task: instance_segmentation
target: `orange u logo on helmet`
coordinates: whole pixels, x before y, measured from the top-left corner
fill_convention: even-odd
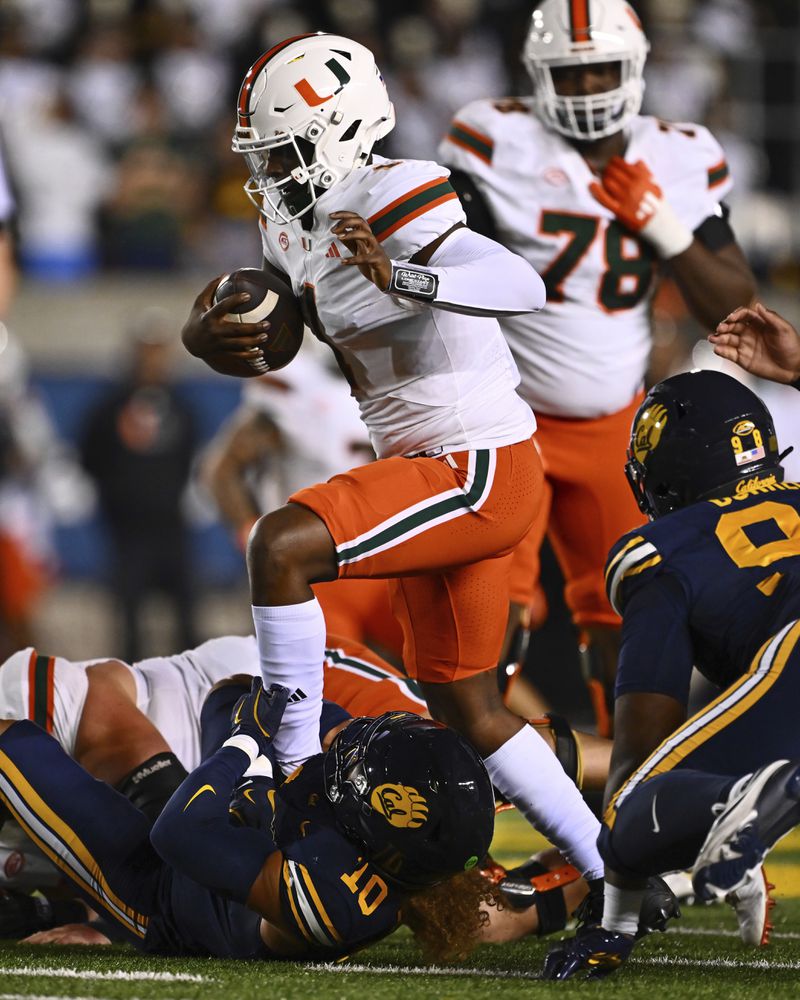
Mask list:
[[[324,103],[341,91],[351,78],[346,69],[336,59],[332,58],[325,63],[340,83],[332,93],[321,97],[314,89],[310,82],[305,77],[293,85],[306,103],[311,107],[315,107]]]

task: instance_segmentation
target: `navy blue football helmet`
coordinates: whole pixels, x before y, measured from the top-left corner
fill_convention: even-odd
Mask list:
[[[792,449],[779,453],[773,421],[768,409],[758,396],[735,378],[714,370],[696,370],[668,378],[658,383],[649,391],[634,418],[625,469],[627,478],[640,509],[652,520],[699,500],[734,494],[739,483],[772,476],[777,483],[783,480],[784,472],[780,462]]]
[[[355,719],[337,736],[324,761],[325,788],[341,831],[352,841],[362,846],[371,863],[389,880],[408,890],[438,884],[452,875],[475,867],[485,857],[491,841],[494,821],[494,793],[485,766],[476,751],[454,730],[407,712],[388,712],[374,719]]]

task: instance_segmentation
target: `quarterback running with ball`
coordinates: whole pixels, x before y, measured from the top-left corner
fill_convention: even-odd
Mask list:
[[[495,786],[591,880],[603,872],[596,846],[598,823],[541,737],[503,705],[495,674],[507,618],[510,566],[514,549],[529,531],[541,499],[542,469],[532,438],[536,419],[515,390],[519,376],[495,317],[536,311],[544,304],[544,284],[524,259],[469,229],[446,169],[433,162],[382,159],[371,148],[394,127],[394,110],[371,52],[345,37],[316,34],[286,40],[261,56],[243,79],[232,147],[246,157],[252,177],[246,186],[259,210],[265,266],[287,276],[315,334],[331,346],[352,388],[379,460],[293,494],[286,505],[261,517],[249,535],[248,564],[255,626],[265,683],[285,685],[292,693],[274,746],[281,762],[298,762],[318,752],[326,622],[309,584],[339,578],[389,578],[394,612],[403,629],[405,668],[419,681],[433,717],[458,729],[480,752]],[[214,281],[199,296],[182,332],[185,345],[196,356],[256,354],[267,324],[230,324],[224,319],[236,297],[212,304]]]

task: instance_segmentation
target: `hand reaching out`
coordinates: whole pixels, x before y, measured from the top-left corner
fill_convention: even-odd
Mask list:
[[[739,307],[717,325],[716,331],[707,337],[717,355],[738,364],[747,371],[757,376],[777,382],[790,383],[800,378],[800,336],[793,326],[776,312],[767,308],[760,302],[751,307]]]
[[[382,291],[387,291],[391,278],[391,261],[375,236],[366,220],[354,212],[346,211],[338,211],[330,214],[331,219],[337,220],[331,231],[354,256],[340,260],[343,266],[357,266],[363,275]]]

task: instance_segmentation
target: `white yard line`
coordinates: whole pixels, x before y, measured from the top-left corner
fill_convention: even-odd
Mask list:
[[[800,961],[790,962],[780,962],[764,959],[743,960],[722,958],[712,959],[691,959],[676,957],[661,956],[659,957],[644,957],[630,959],[634,965],[675,966],[698,968],[716,968],[749,969],[768,971],[785,970],[800,970]]]
[[[345,974],[349,973],[385,975],[389,974],[404,976],[429,976],[478,977],[490,979],[523,979],[534,980],[539,979],[539,970],[517,971],[456,967],[428,967],[374,966],[362,964],[350,964],[344,963],[321,965],[305,965],[306,969],[332,972]],[[631,965],[676,966],[696,968],[723,968],[748,969],[768,971],[775,970],[800,970],[800,962],[778,962],[765,959],[740,960],[723,958],[713,959],[691,959],[672,957],[635,957],[631,959]]]
[[[106,998],[95,995],[87,997],[70,996],[66,999],[63,994],[36,994],[0,993],[0,1000],[112,1000],[112,998]],[[140,998],[134,997],[130,997],[125,1000],[140,1000]]]
[[[186,974],[163,972],[139,971],[132,972],[118,971],[100,972],[92,970],[77,970],[64,967],[44,968],[33,966],[0,966],[0,976],[14,976],[47,977],[92,980],[190,982],[201,983],[211,981],[206,977],[194,974]]]
[[[739,932],[734,930],[726,929],[701,928],[679,927],[669,927],[666,933],[672,935],[695,936],[714,936],[734,938],[739,938]],[[796,940],[800,939],[800,932],[779,932],[773,931],[770,935],[770,941],[785,940]]]
[[[342,962],[344,963],[318,965],[308,964],[303,967],[309,971],[322,971],[340,973],[362,973],[386,975],[448,976],[461,977],[468,976],[498,979],[539,979],[538,970],[527,971],[503,970],[490,970],[475,968],[453,967],[409,967],[394,965],[376,966]]]

